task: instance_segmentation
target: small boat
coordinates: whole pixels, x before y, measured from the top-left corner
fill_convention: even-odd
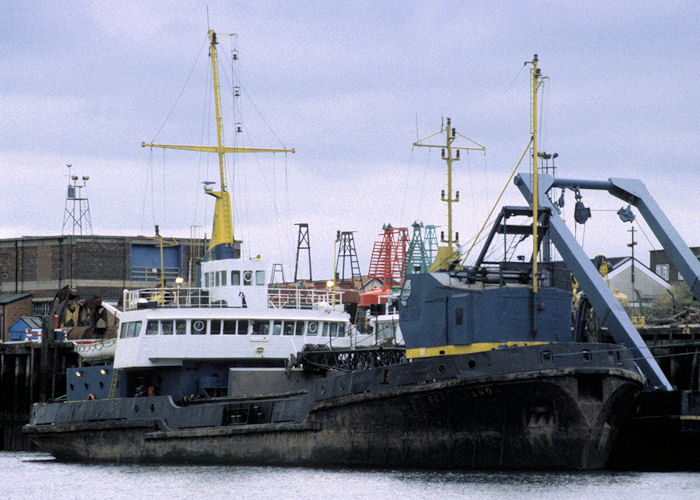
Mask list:
[[[77,340],[73,341],[75,352],[82,358],[88,361],[109,360],[113,359],[116,352],[117,339],[86,339],[82,340]]]

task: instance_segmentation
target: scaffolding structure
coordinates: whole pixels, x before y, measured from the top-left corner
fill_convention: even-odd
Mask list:
[[[69,234],[73,236],[78,235],[91,235],[93,234],[87,190],[86,184],[89,179],[88,175],[80,178],[76,175],[71,175],[72,164],[67,164],[69,181],[68,186],[63,220],[62,235]],[[70,227],[70,232],[66,233],[67,227]]]
[[[342,231],[340,235],[334,276],[341,281],[346,281],[346,270],[349,266],[350,274],[350,279],[354,281],[358,279],[361,288],[363,285],[361,272],[354,239],[354,231]]]
[[[294,281],[297,282],[299,278],[299,259],[301,251],[306,251],[308,256],[308,264],[309,280],[312,281],[312,272],[310,248],[310,240],[308,223],[297,223],[298,228],[298,237],[295,266]]]

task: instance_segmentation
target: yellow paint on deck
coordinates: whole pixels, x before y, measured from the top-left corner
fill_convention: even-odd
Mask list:
[[[482,352],[504,347],[526,346],[533,345],[540,345],[550,343],[548,342],[527,342],[511,341],[513,342],[493,343],[478,343],[463,345],[450,345],[434,347],[406,349],[406,357],[410,359],[455,355],[468,354],[478,352]]]

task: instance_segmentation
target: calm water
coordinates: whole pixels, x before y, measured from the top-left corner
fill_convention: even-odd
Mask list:
[[[0,499],[11,499],[154,499],[238,498],[283,500],[292,499],[414,499],[491,498],[524,499],[700,499],[700,473],[473,473],[406,471],[362,471],[264,467],[206,466],[133,466],[65,464],[54,461],[51,456],[40,453],[18,452],[0,452]]]

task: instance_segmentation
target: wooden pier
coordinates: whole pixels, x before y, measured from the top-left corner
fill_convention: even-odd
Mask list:
[[[14,342],[10,343],[0,343],[0,450],[31,450],[30,442],[21,434],[21,427],[28,422],[32,403],[46,401],[66,394],[66,383],[65,374],[68,367],[77,366],[78,358],[73,349],[73,344],[65,342]]]
[[[700,324],[684,325],[673,325],[647,326],[637,329],[671,383],[678,390],[689,390],[696,391],[700,390]]]

